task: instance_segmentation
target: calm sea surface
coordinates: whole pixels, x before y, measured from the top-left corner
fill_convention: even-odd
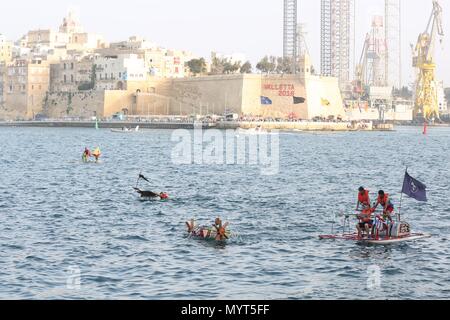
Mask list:
[[[171,160],[171,131],[148,131],[135,134],[113,134],[109,130],[77,129],[0,128],[0,298],[41,299],[412,299],[450,299],[450,129],[430,129],[429,136],[422,136],[420,128],[401,128],[391,133],[300,133],[280,135],[280,174],[272,176],[262,176],[258,167],[241,165],[174,165]],[[426,205],[409,199],[404,200],[404,218],[412,224],[414,230],[429,232],[434,237],[418,242],[386,247],[363,246],[350,242],[318,241],[318,235],[330,232],[334,213],[353,212],[358,186],[363,185],[370,189],[373,197],[380,187],[391,193],[397,206],[406,165],[410,174],[428,185],[429,201]],[[196,241],[185,236],[185,221],[192,218],[209,225],[217,215],[223,217],[238,236],[225,245]],[[145,189],[169,192],[172,198],[169,202],[139,201],[132,189],[141,170],[152,182]],[[85,146],[94,147],[99,145],[104,155],[100,164],[82,164],[81,154]],[[373,270],[380,275],[373,281]]]

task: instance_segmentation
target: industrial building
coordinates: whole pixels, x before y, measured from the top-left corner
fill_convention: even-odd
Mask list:
[[[403,84],[401,74],[402,62],[401,55],[402,57],[401,42],[401,0],[385,0],[385,36],[386,46],[385,69],[385,75],[387,86],[392,87],[401,88]]]
[[[291,58],[294,62],[297,57],[297,18],[297,0],[284,0],[284,10],[283,33],[283,56],[286,58]]]
[[[353,12],[354,0],[321,0],[321,75],[327,76],[338,77],[342,89],[350,81],[351,67],[352,43],[352,36],[354,31],[353,24]]]
[[[354,0],[321,0],[321,71],[322,75],[338,77],[341,85],[341,88],[345,90],[349,82],[353,80],[353,64],[357,63],[355,55],[356,54],[355,33],[355,7],[361,3]],[[383,61],[378,61],[379,65],[377,68],[382,69],[382,76],[388,86],[401,88],[401,48],[400,44],[401,36],[400,0],[385,0],[385,17],[377,20],[378,28],[376,37],[379,39],[383,38],[384,44]]]

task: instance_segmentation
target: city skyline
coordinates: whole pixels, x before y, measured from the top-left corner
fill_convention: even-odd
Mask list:
[[[0,33],[4,34],[8,39],[17,40],[31,29],[56,29],[70,7],[75,7],[80,13],[81,22],[87,31],[103,34],[110,42],[126,39],[132,35],[141,36],[164,47],[188,50],[196,54],[209,58],[211,50],[226,53],[245,53],[253,65],[265,55],[283,56],[283,1],[264,0],[260,1],[250,0],[243,2],[231,0],[221,6],[219,1],[196,0],[194,5],[177,0],[161,1],[129,0],[127,9],[110,2],[102,1],[90,2],[86,0],[52,2],[44,0],[38,3],[29,1],[27,12],[21,13],[22,4],[10,2],[2,4],[5,12],[20,13],[20,20],[16,14],[7,14],[0,22]],[[414,71],[411,65],[411,55],[410,44],[415,44],[418,34],[424,31],[432,6],[431,1],[419,0],[402,0],[402,76],[404,85],[414,81]],[[298,16],[299,23],[305,24],[308,32],[306,37],[310,51],[313,65],[320,70],[320,1],[299,1]],[[356,48],[355,57],[359,57],[365,35],[369,30],[372,15],[383,14],[383,0],[360,0],[356,4]],[[446,85],[450,85],[450,65],[441,47],[437,44],[436,51],[439,79],[444,80]],[[450,17],[450,6],[441,0],[444,11],[444,24]],[[42,7],[48,8],[45,15],[27,14],[39,11]],[[449,42],[450,31],[443,42],[444,50]],[[369,5],[361,5],[362,1],[366,1]],[[449,30],[445,24],[443,30]]]

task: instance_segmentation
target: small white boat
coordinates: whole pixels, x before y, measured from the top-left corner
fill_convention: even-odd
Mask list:
[[[135,129],[131,129],[131,128],[124,127],[121,129],[111,129],[111,132],[118,133],[132,133],[139,132],[140,128],[138,125]]]
[[[260,134],[269,134],[270,132],[262,128],[262,126],[258,125],[260,126],[258,126],[254,128],[249,129],[245,129],[239,128],[237,132],[237,134],[247,135]]]

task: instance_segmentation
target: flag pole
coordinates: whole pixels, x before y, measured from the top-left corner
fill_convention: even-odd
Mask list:
[[[398,222],[401,222],[401,211],[402,207],[403,195],[403,185],[402,188],[400,201],[400,204],[398,214]],[[406,167],[405,174],[405,178],[408,171],[408,167]]]

